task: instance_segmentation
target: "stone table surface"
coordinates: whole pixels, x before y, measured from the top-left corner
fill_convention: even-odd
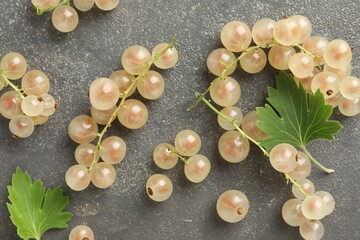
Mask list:
[[[220,47],[220,30],[228,21],[241,20],[252,26],[258,19],[266,17],[276,19],[296,14],[306,15],[313,24],[313,34],[320,35],[330,40],[337,38],[346,39],[354,49],[353,64],[353,75],[360,76],[359,53],[360,26],[359,17],[360,8],[357,0],[310,1],[272,0],[239,1],[173,0],[122,0],[117,8],[110,12],[103,12],[95,8],[86,13],[80,13],[80,24],[74,32],[67,34],[58,33],[52,26],[50,13],[38,17],[28,0],[0,1],[0,57],[11,51],[21,52],[26,58],[30,69],[42,69],[51,79],[51,92],[58,101],[59,109],[46,125],[36,127],[33,135],[26,139],[13,139],[8,128],[8,119],[0,118],[0,240],[18,239],[16,229],[12,224],[5,204],[8,200],[6,186],[10,184],[12,174],[18,165],[35,179],[41,178],[46,187],[61,186],[71,199],[68,208],[74,215],[67,229],[48,231],[42,239],[60,240],[67,238],[71,228],[79,224],[86,224],[93,229],[97,240],[133,239],[301,239],[298,229],[288,226],[281,218],[281,208],[283,203],[292,197],[291,186],[286,184],[283,175],[274,171],[267,160],[254,145],[247,160],[237,164],[230,164],[221,159],[217,149],[217,140],[223,132],[217,125],[216,117],[211,110],[201,104],[193,111],[187,113],[186,108],[194,102],[194,92],[204,90],[213,78],[206,68],[206,58],[211,51]],[[74,153],[76,146],[67,135],[68,124],[76,115],[89,114],[88,88],[91,82],[98,77],[107,77],[115,70],[121,69],[120,60],[123,51],[128,47],[136,44],[151,49],[160,42],[167,42],[177,33],[176,46],[181,56],[176,67],[162,72],[166,82],[166,89],[163,97],[156,101],[145,101],[150,113],[148,123],[139,130],[129,131],[116,122],[108,133],[123,137],[129,147],[125,161],[116,166],[117,176],[114,186],[104,191],[91,186],[83,192],[75,192],[69,189],[64,180],[66,169],[75,164]],[[312,142],[308,147],[314,156],[327,166],[337,170],[334,174],[326,175],[314,167],[310,179],[315,183],[316,189],[332,192],[337,203],[335,212],[323,220],[325,231],[324,239],[357,239],[360,234],[359,156],[360,152],[359,128],[360,116],[350,118],[342,116],[336,108],[332,118],[340,121],[344,127],[333,142],[323,141]],[[202,136],[203,145],[200,153],[208,156],[212,164],[212,171],[203,183],[193,184],[186,180],[181,162],[172,170],[164,171],[154,166],[152,159],[152,152],[156,145],[162,142],[172,142],[179,131],[188,128],[195,130]],[[246,113],[265,103],[266,88],[273,85],[277,72],[268,65],[260,74],[250,75],[238,69],[233,76],[240,81],[243,96],[237,105]],[[243,221],[233,224],[224,223],[217,215],[215,208],[216,200],[221,193],[230,189],[237,189],[245,192],[250,201],[250,212]],[[144,189],[147,178],[154,173],[165,173],[173,181],[174,191],[170,199],[160,204],[152,201],[148,198]]]

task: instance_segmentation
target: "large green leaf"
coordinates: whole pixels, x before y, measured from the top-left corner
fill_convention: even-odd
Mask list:
[[[269,150],[278,144],[283,143],[287,143],[294,146],[303,147],[307,145],[310,141],[317,139],[323,139],[334,140],[334,135],[343,127],[336,121],[328,120],[332,112],[332,106],[325,104],[324,96],[319,90],[314,94],[307,94],[301,83],[298,87],[292,76],[282,72],[276,78],[276,89],[269,87],[267,100],[270,104],[266,104],[265,107],[260,107],[256,108],[259,119],[258,126],[270,136],[261,142],[262,146]]]
[[[9,198],[11,203],[7,203],[8,208],[12,222],[16,225],[18,234],[21,238],[26,240],[31,239],[40,239],[44,232],[52,228],[67,228],[67,222],[71,219],[72,214],[68,212],[63,212],[69,202],[69,198],[67,196],[63,196],[63,192],[61,188],[50,189],[46,190],[41,181],[37,180],[33,183],[28,173],[24,172],[18,167],[12,178],[12,184],[8,186]]]

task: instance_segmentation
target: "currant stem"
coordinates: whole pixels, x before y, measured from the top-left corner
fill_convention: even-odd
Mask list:
[[[88,169],[88,172],[92,172],[91,171],[97,162],[97,157],[99,153],[101,143],[104,136],[108,129],[109,128],[111,127],[111,123],[115,120],[120,109],[124,106],[126,98],[127,98],[130,92],[136,85],[139,80],[143,79],[154,63],[169,49],[173,47],[176,37],[176,35],[174,35],[169,44],[165,49],[158,54],[154,56],[154,58],[146,64],[140,74],[135,78],[131,84],[125,91],[119,104],[112,114],[110,118],[105,126],[101,132],[97,136],[98,138],[95,150],[94,151],[94,157],[91,165]]]
[[[35,9],[38,15],[42,15],[45,12],[53,11],[53,10],[62,5],[66,5],[65,4],[69,5],[71,0],[64,0],[58,4],[54,5],[51,6],[45,9],[42,10],[38,7],[40,6],[34,6]]]
[[[304,152],[314,164],[322,170],[329,174],[335,172],[335,171],[336,170],[332,169],[327,168],[320,163],[313,157],[312,156],[308,150],[307,150],[305,146],[301,147],[301,148]]]
[[[307,50],[299,44],[297,43],[292,46],[296,47],[301,51],[305,53],[311,57],[312,57],[315,63],[316,63],[316,67],[321,71],[323,71],[322,67],[320,63],[320,59]]]
[[[5,86],[10,86],[18,95],[21,101],[22,100],[25,98],[25,97],[21,90],[16,86],[9,80],[8,79],[2,72],[1,70],[0,73],[0,77],[4,79],[5,81]]]
[[[315,55],[314,55],[299,44],[297,43],[292,46],[299,48],[298,49],[302,51],[314,59],[316,59]]]
[[[301,185],[294,180],[288,173],[285,173],[285,179],[286,177],[287,181],[290,181],[293,185],[297,187],[304,196],[305,198],[309,196],[309,194],[304,191],[302,187],[302,185]]]
[[[197,97],[202,101],[212,110],[218,115],[228,122],[229,123],[234,126],[234,127],[239,133],[241,137],[245,137],[246,138],[257,146],[261,149],[265,156],[269,157],[269,153],[260,145],[261,144],[249,136],[237,125],[237,121],[235,121],[226,116],[218,110],[206,99],[205,99],[203,95],[199,94],[198,95]]]
[[[172,150],[167,144],[166,146],[170,152],[170,153],[175,155],[180,158],[183,162],[185,164],[187,164],[187,159],[181,155],[176,151]]]

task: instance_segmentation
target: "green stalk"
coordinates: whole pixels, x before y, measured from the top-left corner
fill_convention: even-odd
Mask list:
[[[34,6],[35,9],[38,15],[42,15],[44,12],[48,12],[52,11],[58,7],[62,5],[70,5],[70,1],[72,0],[64,0],[58,4],[53,5],[45,9],[40,9],[39,6]]]
[[[290,175],[286,173],[285,176],[285,178],[298,188],[304,196],[305,198],[309,196],[309,194],[304,191],[302,187],[302,185],[301,185],[294,180]]]
[[[258,147],[261,149],[265,156],[269,157],[269,153],[262,147],[260,143],[249,136],[245,134],[241,128],[237,125],[237,121],[235,121],[226,116],[215,108],[209,101],[202,96],[198,96],[198,98],[202,101],[212,110],[218,115],[220,116],[229,123],[234,126],[234,127],[239,133],[241,137],[245,137],[246,138],[253,143]]]
[[[322,170],[329,174],[335,172],[335,171],[336,170],[332,169],[327,168],[320,163],[313,157],[312,156],[308,150],[307,150],[305,146],[302,146],[301,148],[304,152],[314,164]]]
[[[20,89],[9,80],[8,79],[3,73],[4,72],[0,71],[0,77],[4,79],[5,81],[5,86],[10,86],[18,95],[21,101],[25,98],[24,94],[22,93],[21,89]]]

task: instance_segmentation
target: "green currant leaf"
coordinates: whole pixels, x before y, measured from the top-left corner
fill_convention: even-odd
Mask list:
[[[10,213],[10,218],[17,228],[17,233],[21,238],[26,240],[31,239],[40,239],[44,232],[52,228],[67,228],[67,223],[72,217],[71,212],[63,212],[69,202],[69,198],[67,196],[63,196],[63,190],[59,187],[52,189],[45,189],[42,182],[38,179],[33,183],[28,173],[24,172],[18,167],[12,177],[12,184],[8,186],[9,198],[11,203],[7,203],[7,206]]]
[[[267,100],[270,104],[265,104],[265,107],[259,107],[256,109],[259,121],[256,125],[270,136],[261,141],[261,145],[270,150],[279,143],[287,143],[297,147],[305,147],[311,141],[317,139],[322,139],[333,140],[334,136],[342,127],[338,121],[327,120],[332,113],[332,106],[325,104],[324,96],[319,90],[314,94],[307,94],[302,84],[297,85],[293,78],[284,72],[281,72],[276,79],[276,83],[277,89],[269,87]]]

